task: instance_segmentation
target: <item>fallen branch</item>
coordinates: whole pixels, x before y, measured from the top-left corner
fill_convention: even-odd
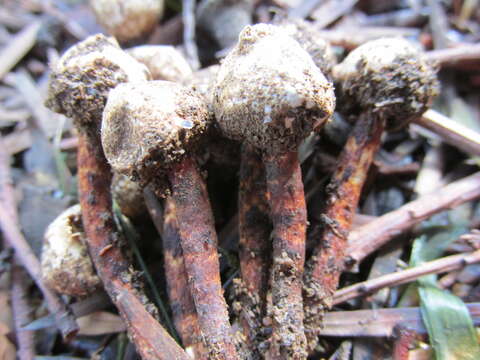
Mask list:
[[[433,132],[441,138],[445,142],[471,155],[480,156],[480,134],[477,132],[431,109],[425,112],[422,116],[415,121],[417,125]],[[415,132],[415,125],[412,127]]]
[[[413,308],[398,308],[329,312],[325,314],[321,336],[344,337],[390,337],[395,335],[395,329],[400,325],[413,331],[420,334],[426,334],[427,332],[423,323],[419,307]],[[467,306],[475,326],[480,325],[480,303],[468,303]]]
[[[416,267],[381,276],[377,278],[362,282],[346,287],[335,292],[332,304],[336,305],[352,299],[356,297],[368,295],[386,287],[392,287],[413,281],[422,276],[453,271],[463,268],[464,266],[480,262],[480,250],[471,253],[454,255],[424,263]]]
[[[356,229],[351,232],[348,239],[346,266],[351,267],[360,262],[369,255],[393,238],[411,228],[415,225],[437,213],[447,209],[451,209],[464,203],[480,197],[480,171],[474,174],[445,186],[431,194],[425,195],[404,205],[398,209],[381,216],[367,224]]]
[[[466,61],[476,60],[480,60],[480,44],[470,44],[468,45],[455,47],[453,48],[449,48],[433,50],[426,53],[429,59],[436,62],[443,67],[454,67],[460,63]]]
[[[41,270],[40,263],[30,246],[18,227],[18,217],[15,205],[13,189],[10,174],[9,158],[2,139],[0,139],[0,226],[7,244],[15,250],[15,257],[28,272],[42,293],[50,312],[55,315],[55,322],[63,337],[67,341],[74,337],[78,330],[78,326],[72,313],[65,303],[54,293],[43,284],[41,277]]]
[[[29,281],[23,270],[15,264],[13,264],[11,272],[11,300],[17,344],[17,355],[20,360],[30,360],[35,358],[35,351],[34,332],[21,328],[26,324],[31,321],[31,316],[33,311],[27,299],[28,297],[28,285]]]

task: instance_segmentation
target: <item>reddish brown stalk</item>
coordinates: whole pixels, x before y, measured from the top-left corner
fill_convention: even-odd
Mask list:
[[[269,266],[268,253],[271,224],[269,218],[269,210],[267,200],[267,193],[264,167],[261,155],[251,146],[243,144],[239,182],[239,252],[242,289],[244,286],[240,299],[242,305],[240,317],[245,336],[252,351],[258,350],[255,339],[258,338],[261,327],[261,320],[266,310],[266,294],[268,283]]]
[[[196,359],[207,359],[207,352],[202,342],[197,313],[193,299],[188,286],[188,280],[185,268],[176,213],[176,208],[174,202],[169,196],[165,201],[163,228],[162,240],[163,238],[164,257],[165,275],[167,282],[168,292],[174,323],[179,335],[181,337],[184,348],[193,350]]]
[[[3,140],[0,138],[0,226],[3,232],[3,236],[8,245],[14,249],[16,258],[20,264],[24,267],[32,278],[43,295],[50,313],[55,315],[55,322],[64,339],[68,341],[72,339],[78,331],[78,326],[74,317],[70,310],[60,297],[53,292],[44,285],[41,278],[41,270],[40,263],[30,246],[18,227],[18,216],[15,203],[12,183],[10,175],[10,170],[8,154],[3,144]]]
[[[31,360],[35,358],[35,352],[34,331],[21,329],[32,320],[31,316],[33,311],[27,299],[28,295],[28,284],[30,280],[27,277],[23,269],[14,263],[11,272],[11,296],[12,310],[14,319],[16,339],[17,339],[17,355],[19,360]]]
[[[88,241],[87,245],[93,262],[109,296],[118,309],[120,314],[125,322],[138,352],[143,359],[178,359],[189,360],[188,356],[175,341],[147,310],[148,304],[145,296],[137,289],[138,285],[134,283],[134,275],[127,260],[122,253],[120,240],[116,230],[111,207],[111,197],[110,193],[111,173],[98,141],[82,132],[79,134],[78,163],[78,175],[80,202],[82,209],[82,216],[84,228]]]
[[[345,251],[347,246],[347,240],[362,189],[375,154],[380,144],[381,137],[384,127],[384,121],[369,113],[360,116],[355,125],[339,158],[337,167],[328,186],[328,195],[325,208],[323,230],[314,249],[312,256],[307,263],[307,269],[304,281],[305,285],[304,291],[305,299],[306,325],[310,349],[314,349],[320,329],[323,315],[323,310],[331,307],[333,295],[338,285],[340,275],[343,269]]]
[[[306,222],[307,224],[305,199],[298,154],[295,150],[279,155],[265,155],[266,179],[271,216],[273,227],[273,262],[270,277],[270,285],[272,293],[272,341],[269,355],[271,359],[306,359],[306,342],[303,323],[304,319],[302,295],[302,280],[304,268],[305,254]]]
[[[421,197],[404,205],[398,209],[388,213],[352,231],[348,239],[348,247],[347,252],[348,256],[346,262],[349,267],[360,262],[367,256],[371,254],[396,236],[418,224],[422,221],[441,211],[453,208],[469,201],[474,200],[480,197],[480,171],[474,174],[454,182],[439,189],[433,193]]]
[[[190,290],[194,300],[203,337],[209,353],[210,359],[238,359],[229,322],[227,307],[223,294],[219,270],[219,262],[217,248],[217,236],[215,231],[214,222],[207,191],[205,184],[199,173],[193,160],[187,157],[179,163],[175,164],[169,174],[169,179],[172,186],[172,196],[176,205],[177,219],[186,219],[179,222],[178,226],[182,248],[184,256],[185,267],[189,280]]]

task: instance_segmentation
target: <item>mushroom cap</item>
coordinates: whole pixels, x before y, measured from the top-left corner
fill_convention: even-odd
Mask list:
[[[167,45],[141,45],[128,49],[127,53],[146,66],[150,72],[153,80],[163,80],[180,82],[186,78],[192,75],[192,70],[189,64],[183,55],[175,47]]]
[[[94,12],[98,22],[112,35],[120,41],[125,42],[141,37],[150,33],[158,22],[162,15],[164,10],[164,0],[90,0],[90,5]]]
[[[426,110],[434,96],[438,94],[439,87],[436,75],[436,71],[419,49],[407,40],[400,38],[384,38],[365,43],[354,50],[342,62],[333,68],[333,76],[339,83],[345,105],[344,111],[350,112],[353,107],[360,107],[361,111],[371,111],[386,119],[388,129],[396,129],[422,114]]]
[[[166,81],[149,81],[145,82],[120,84],[111,92],[104,110],[101,133],[102,143],[105,155],[114,170],[129,176],[134,180],[139,180],[141,184],[146,185],[155,179],[157,186],[164,185],[163,175],[167,173],[174,164],[182,160],[194,146],[200,142],[207,130],[210,120],[205,102],[192,91],[179,84]]]
[[[85,296],[93,292],[100,284],[100,280],[96,274],[85,243],[85,236],[82,225],[80,205],[77,204],[69,208],[60,214],[48,227],[45,233],[41,259],[42,279],[48,287],[59,293],[74,296]]]
[[[111,190],[113,199],[119,207],[122,213],[130,219],[136,219],[143,216],[147,213],[146,204],[145,206],[143,191],[137,182],[131,181],[129,177],[115,172],[112,177]]]
[[[53,69],[49,83],[48,95],[45,105],[54,111],[74,119],[77,125],[81,127],[96,127],[100,125],[103,110],[109,91],[120,83],[130,81],[141,81],[149,78],[149,73],[145,66],[139,63],[129,55],[122,51],[114,39],[108,38],[100,34],[92,36],[72,47],[63,55]]]
[[[274,20],[274,24],[279,26],[283,29],[302,46],[312,58],[314,62],[324,75],[330,79],[332,68],[337,62],[336,57],[329,43],[320,36],[317,29],[310,23],[300,18],[289,18],[286,16],[279,15]]]
[[[246,142],[259,149],[269,152],[282,152],[290,150],[296,150],[301,141],[313,130],[317,130],[333,113],[335,101],[332,83],[328,82],[306,51],[283,30],[276,26],[263,24],[247,26],[240,35],[238,43],[221,65],[215,81],[213,106],[219,126],[227,137]]]

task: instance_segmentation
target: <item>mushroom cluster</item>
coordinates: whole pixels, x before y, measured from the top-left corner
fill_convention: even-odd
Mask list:
[[[305,22],[279,17],[274,24],[247,25],[241,30],[236,43],[219,65],[194,73],[178,51],[169,46],[140,46],[124,52],[114,40],[98,35],[85,40],[68,51],[56,65],[51,77],[47,106],[72,118],[80,132],[79,160],[80,207],[75,207],[77,223],[82,211],[84,237],[92,262],[88,262],[81,244],[62,245],[53,230],[58,222],[71,222],[73,214],[67,213],[48,229],[44,250],[44,278],[51,287],[59,291],[66,286],[53,282],[60,277],[76,290],[62,289],[80,297],[99,285],[100,280],[127,324],[129,332],[141,355],[149,359],[188,359],[191,352],[199,359],[305,359],[316,347],[324,310],[330,308],[345,258],[346,241],[363,184],[384,130],[396,130],[422,114],[438,91],[435,69],[412,44],[402,39],[381,39],[361,45],[338,64],[329,45]],[[235,290],[231,317],[222,284],[220,255],[214,213],[207,188],[209,177],[205,164],[218,137],[241,144],[241,167],[239,178],[238,216],[240,278],[233,280]],[[134,218],[148,210],[162,236],[166,282],[176,329],[183,344],[183,350],[158,322],[124,251],[124,243],[115,226],[111,205],[111,190],[124,215]],[[308,136],[318,141],[323,126],[332,119],[336,104],[338,113],[355,122],[328,186],[324,217],[326,224],[314,245],[312,256],[306,260],[307,210],[298,149]],[[144,2],[152,18],[140,16],[142,26],[131,30],[116,19],[116,3],[92,2],[97,13],[115,14],[105,27],[124,42],[144,34],[163,10],[163,1]],[[84,256],[75,269],[86,273],[71,282],[64,275],[47,275],[59,264],[46,261],[54,250],[64,258]],[[221,47],[229,47],[238,32],[235,23],[231,33],[221,38],[218,23],[209,23],[205,10],[212,2],[204,1],[200,11],[201,26],[212,32]],[[242,13],[252,6],[252,1],[243,1],[234,9]],[[214,10],[225,17],[222,6],[215,5]],[[239,24],[250,23],[251,17],[241,17]],[[158,201],[163,204],[163,218],[159,212]],[[84,281],[85,291],[76,292]],[[112,187],[111,169],[115,180]]]

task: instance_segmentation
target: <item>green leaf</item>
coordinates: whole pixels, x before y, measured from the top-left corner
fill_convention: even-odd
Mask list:
[[[436,360],[469,360],[480,359],[480,348],[474,326],[467,308],[461,299],[445,290],[439,289],[436,284],[437,280],[436,274],[420,277],[417,282],[422,318],[429,335],[430,342],[434,350]],[[410,265],[414,267],[442,256],[448,245],[468,230],[464,225],[454,226],[440,226],[436,225],[424,229],[426,234],[421,236],[414,241],[411,254]],[[460,220],[456,219],[456,223],[462,223],[460,215]],[[454,217],[450,213],[450,220]]]
[[[461,299],[454,295],[435,287],[423,285],[419,287],[420,301],[422,317],[428,332],[430,341],[435,353],[435,360],[471,360],[480,359],[480,347],[476,336],[476,332],[466,306]]]

